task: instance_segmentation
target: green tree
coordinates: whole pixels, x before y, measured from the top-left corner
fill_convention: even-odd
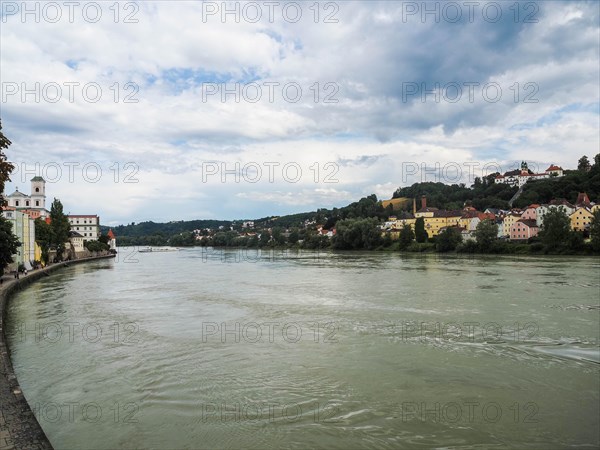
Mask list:
[[[281,227],[274,227],[272,231],[273,237],[274,242],[278,245],[284,245],[286,242],[286,238]]]
[[[271,237],[271,236],[268,230],[267,229],[263,229],[260,235],[259,242],[259,247],[264,247],[268,245],[270,241]]]
[[[12,227],[12,223],[0,214],[0,277],[7,265],[13,262],[12,255],[16,254],[18,248],[21,244],[13,233]],[[0,120],[0,209],[5,206],[6,202],[4,196],[5,183],[10,180],[10,175],[14,169],[14,165],[7,161],[4,151],[11,145],[11,141],[2,134],[2,126]]]
[[[89,251],[94,252],[101,251],[105,251],[109,249],[109,245],[98,240],[89,240],[84,243],[84,245]]]
[[[41,249],[41,255],[42,261],[47,265],[49,261],[49,250],[51,245],[53,241],[53,229],[45,220],[41,218],[37,218],[35,221],[35,239]]]
[[[14,165],[6,160],[8,159],[4,153],[4,151],[11,145],[11,141],[2,133],[2,125],[0,119],[0,207],[5,206],[4,192],[5,188],[5,183],[10,180],[10,175],[14,169]]]
[[[62,202],[55,198],[51,206],[50,215],[52,231],[52,243],[55,247],[57,252],[57,260],[62,260],[64,249],[65,251],[65,245],[69,238],[70,226],[67,215],[64,214]]]
[[[425,229],[425,225],[424,218],[420,217],[416,219],[415,226],[415,238],[418,243],[423,243],[427,241],[428,239],[428,235]]]
[[[297,228],[293,228],[289,235],[288,240],[289,244],[294,245],[298,242],[299,238],[299,233]]]
[[[600,210],[596,210],[593,218],[591,223],[590,234],[593,251],[600,252]]]
[[[542,242],[548,250],[556,250],[565,245],[569,238],[571,232],[570,227],[570,219],[562,209],[552,208],[543,216],[543,221],[539,235]]]
[[[489,219],[484,220],[479,222],[476,228],[475,233],[475,238],[480,250],[483,252],[489,251],[496,240],[498,235],[498,226],[493,220]]]
[[[336,225],[336,234],[333,238],[333,247],[336,249],[343,249],[347,250],[358,249],[364,249],[371,250],[380,246],[383,242],[379,225],[379,220],[375,218],[366,218],[362,219],[346,219],[338,221]]]
[[[415,237],[415,235],[410,225],[405,224],[400,231],[399,236],[399,246],[400,250],[405,250],[411,244]]]
[[[440,252],[445,252],[454,251],[458,245],[462,242],[462,237],[458,228],[454,227],[447,227],[438,235],[437,240],[437,250]]]
[[[578,163],[577,170],[581,172],[587,172],[590,170],[591,166],[588,157],[585,155],[578,160]]]
[[[4,269],[13,261],[12,255],[16,254],[17,251],[21,244],[16,236],[12,233],[12,223],[3,217],[0,220],[0,276],[4,273]]]
[[[592,168],[597,172],[600,172],[600,153],[599,153],[595,155],[594,160],[594,164]]]
[[[169,243],[171,246],[182,247],[189,247],[194,246],[196,242],[194,232],[184,232],[173,236],[169,239]]]

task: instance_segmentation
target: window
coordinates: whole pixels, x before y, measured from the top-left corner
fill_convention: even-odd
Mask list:
[[[38,187],[36,187],[35,190],[35,192],[40,192],[40,188]]]
[[[15,206],[19,206],[19,202],[17,199],[15,202]]]
[[[28,201],[26,201],[26,206],[30,206],[30,202]]]
[[[36,200],[36,206],[40,206],[40,202]]]

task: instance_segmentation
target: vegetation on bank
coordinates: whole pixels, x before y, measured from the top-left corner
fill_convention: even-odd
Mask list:
[[[178,247],[199,246],[256,248],[285,248],[355,250],[361,249],[418,252],[444,252],[508,254],[542,253],[547,254],[588,254],[600,251],[599,218],[595,218],[589,234],[591,241],[585,243],[586,234],[570,231],[569,217],[551,215],[538,236],[526,242],[512,242],[497,238],[497,225],[489,220],[479,223],[474,240],[464,241],[457,229],[447,229],[435,238],[428,238],[422,218],[416,220],[414,232],[409,226],[399,231],[399,239],[394,241],[381,235],[380,223],[395,212],[389,207],[385,209],[375,195],[370,195],[345,207],[328,209],[279,217],[267,217],[254,220],[254,227],[244,228],[244,221],[221,221],[213,220],[172,222],[165,224],[146,222],[113,228],[119,246],[158,246],[169,245]],[[518,188],[494,182],[495,173],[482,179],[476,178],[472,187],[439,183],[417,183],[409,187],[399,188],[394,194],[395,198],[402,197],[417,198],[426,194],[428,206],[446,209],[461,209],[466,205],[482,210],[489,208],[508,208],[508,203]],[[590,164],[586,157],[580,158],[577,171],[567,171],[564,177],[528,182],[515,206],[523,207],[533,203],[545,203],[554,198],[563,198],[575,204],[579,192],[587,192],[591,199],[600,200],[600,154],[594,158],[594,164]],[[336,229],[336,236],[330,237],[317,233],[317,224],[325,230]]]
[[[12,255],[16,254],[21,244],[12,232],[12,224],[0,214],[0,274],[3,274],[6,267],[13,262]],[[2,126],[0,120],[0,208],[6,206],[6,201],[3,196],[6,181],[10,181],[10,175],[14,169],[14,165],[8,161],[4,152],[11,145],[11,141],[2,134]]]

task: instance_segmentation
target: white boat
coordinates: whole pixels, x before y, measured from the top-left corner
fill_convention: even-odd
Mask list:
[[[154,248],[150,247],[140,248],[139,251],[140,253],[161,252],[167,252],[178,251],[179,249],[180,248],[162,247]]]

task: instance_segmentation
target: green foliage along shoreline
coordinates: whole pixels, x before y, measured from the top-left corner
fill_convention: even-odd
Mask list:
[[[435,238],[429,238],[423,227],[422,219],[417,219],[415,230],[400,230],[399,239],[395,241],[381,232],[380,225],[391,215],[396,214],[391,205],[385,209],[374,194],[341,208],[325,209],[277,217],[266,217],[248,221],[198,220],[163,223],[145,222],[112,227],[119,246],[162,246],[169,245],[179,247],[204,246],[240,248],[289,248],[351,250],[380,250],[414,252],[443,252],[505,254],[594,254],[600,252],[600,218],[596,217],[590,230],[591,241],[585,243],[583,234],[565,229],[569,218],[553,216],[538,237],[531,238],[526,242],[511,242],[497,238],[497,225],[483,220],[475,232],[475,240],[464,241],[457,230],[445,230]],[[419,198],[426,195],[428,206],[449,210],[459,210],[467,206],[483,211],[488,208],[505,209],[519,188],[495,182],[496,173],[483,178],[476,178],[472,187],[461,184],[448,185],[441,183],[424,182],[396,189],[392,198]],[[586,192],[593,201],[600,202],[600,154],[594,158],[594,163],[566,172],[563,177],[528,182],[512,206],[522,208],[534,203],[547,203],[553,199],[564,199],[574,204],[581,192]],[[406,210],[413,207],[407,203]],[[105,226],[103,232],[109,231]]]

